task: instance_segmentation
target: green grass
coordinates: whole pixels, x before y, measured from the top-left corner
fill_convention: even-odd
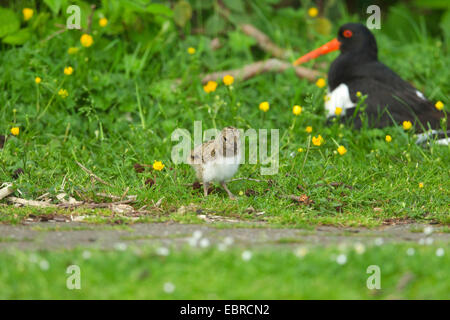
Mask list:
[[[125,251],[108,251],[90,250],[90,257],[86,259],[85,250],[46,252],[9,251],[0,253],[0,299],[235,299],[450,299],[450,285],[447,280],[447,271],[450,266],[450,257],[447,252],[442,256],[436,256],[437,246],[425,246],[398,244],[388,244],[380,246],[370,246],[360,255],[353,248],[319,247],[309,247],[306,255],[300,259],[294,254],[295,250],[266,248],[252,251],[252,258],[246,262],[241,257],[243,250],[235,248],[224,252],[214,248],[197,250],[187,248],[170,251],[169,256],[158,256],[155,249],[129,248]],[[79,265],[81,272],[81,290],[68,290],[66,286],[66,268],[72,264]],[[381,290],[369,290],[365,284],[369,276],[366,272],[368,265],[379,265],[381,272]],[[176,286],[173,293],[165,293],[164,284],[169,282]],[[347,262],[340,266],[335,259],[340,254],[346,254]],[[412,246],[416,252],[410,257],[406,252]]]
[[[13,1],[8,7],[17,14],[3,11],[1,32],[21,27],[23,44],[8,44],[0,38],[0,142],[7,138],[0,152],[0,184],[13,181],[16,197],[35,199],[45,194],[56,204],[56,196],[63,192],[79,200],[90,202],[108,202],[99,193],[136,195],[135,210],[145,207],[145,212],[137,216],[105,209],[17,208],[4,199],[0,202],[0,223],[18,225],[50,215],[79,218],[91,224],[71,226],[33,226],[36,231],[129,230],[128,224],[146,222],[205,223],[200,215],[222,216],[237,223],[219,221],[213,224],[216,228],[265,227],[300,228],[299,234],[314,235],[316,225],[373,227],[402,222],[437,223],[436,230],[449,233],[450,148],[431,143],[423,148],[415,144],[416,127],[406,132],[400,127],[355,130],[347,123],[327,123],[323,105],[326,88],[319,88],[314,82],[298,78],[292,69],[281,73],[265,73],[244,81],[238,79],[228,88],[219,78],[217,90],[208,94],[203,89],[202,74],[232,69],[272,57],[240,30],[239,23],[251,23],[288,52],[288,62],[334,38],[341,23],[366,21],[366,8],[358,3],[354,13],[348,12],[343,1],[325,1],[321,19],[308,17],[306,10],[316,2],[302,2],[300,7],[275,7],[276,1],[189,1],[194,15],[182,24],[183,8],[174,15],[175,1],[161,5],[153,3],[145,9],[136,1],[112,1],[104,8],[98,0],[89,31],[94,41],[92,47],[82,48],[79,37],[88,29],[89,5],[79,0],[72,1],[81,6],[83,32],[77,30],[61,31],[57,26],[65,23],[68,1],[46,1],[36,8],[34,0]],[[303,299],[450,299],[450,285],[448,280],[449,254],[437,257],[438,242],[431,246],[396,244],[367,247],[364,254],[357,254],[352,248],[308,247],[309,253],[300,259],[288,247],[305,246],[296,239],[285,237],[264,248],[254,250],[251,261],[242,261],[242,249],[234,248],[224,252],[214,248],[202,250],[179,248],[166,257],[158,256],[152,248],[101,251],[89,249],[91,256],[88,260],[84,248],[68,251],[0,251],[0,299]],[[450,86],[449,13],[435,8],[424,9],[400,3],[382,7],[382,29],[374,31],[379,47],[379,58],[433,101],[444,102],[443,118],[448,115]],[[243,164],[236,177],[257,179],[263,182],[242,180],[229,183],[231,191],[240,197],[233,202],[219,186],[206,198],[190,185],[195,181],[194,172],[187,164],[173,164],[171,135],[176,128],[186,128],[192,135],[194,121],[202,121],[203,130],[231,126],[244,129],[280,129],[279,172],[270,176],[260,175],[261,164]],[[72,264],[81,266],[82,290],[66,289],[66,267]],[[382,290],[372,291],[366,288],[367,266],[380,265]],[[322,72],[324,79],[336,52],[303,65]],[[134,164],[151,164],[161,160],[165,166],[161,172],[148,167],[138,174]],[[30,21],[23,21],[21,13],[24,6],[36,9]],[[78,166],[78,161],[107,183],[95,181]],[[325,141],[320,147],[311,146],[311,137],[321,134]],[[287,195],[307,195],[309,204],[292,201]],[[176,286],[172,294],[165,293],[163,287],[168,281]],[[264,114],[257,106],[264,101],[270,102],[270,109]],[[336,255],[346,253],[347,264],[336,264]],[[97,22],[102,15],[108,19],[108,25],[102,29]],[[302,115],[293,116],[293,105],[302,105]],[[153,239],[149,236],[131,236],[121,240]],[[15,240],[11,237],[0,237],[4,247]],[[341,144],[349,151],[341,156],[335,151]],[[73,75],[63,75],[66,65],[74,68]],[[352,242],[352,232],[337,233]],[[20,127],[20,134],[14,137],[10,132],[13,127]],[[405,254],[410,245],[416,249],[413,257]],[[217,38],[221,46],[214,51],[210,45]],[[220,5],[230,6],[226,19]],[[61,88],[68,91],[65,99],[57,93]],[[68,54],[69,47],[79,48],[75,54]],[[314,127],[311,135],[304,130],[308,125]],[[392,135],[392,143],[385,142],[385,135]],[[195,54],[188,54],[188,47],[196,48]],[[410,232],[422,232],[422,228],[414,227]],[[162,197],[160,208],[152,207]],[[36,85],[36,76],[43,80]]]
[[[450,148],[432,144],[424,148],[415,145],[414,130],[406,132],[400,127],[354,130],[347,124],[326,124],[322,101],[326,90],[304,79],[298,79],[292,70],[277,74],[264,74],[245,81],[236,80],[232,89],[219,82],[216,92],[204,93],[200,80],[203,73],[239,67],[270,56],[261,50],[230,22],[225,23],[225,33],[190,34],[191,24],[184,27],[182,38],[171,20],[163,29],[162,19],[145,16],[150,26],[145,34],[120,28],[119,18],[104,7],[97,11],[111,18],[107,28],[100,28],[94,18],[93,30],[94,44],[88,48],[81,48],[79,31],[68,31],[47,41],[40,41],[54,31],[53,23],[65,21],[63,16],[51,17],[36,30],[36,36],[21,46],[1,45],[0,68],[0,133],[9,137],[0,153],[0,182],[14,181],[15,195],[32,200],[47,192],[54,198],[61,190],[80,200],[105,201],[94,194],[104,192],[121,196],[126,188],[137,196],[136,209],[164,197],[160,211],[150,213],[138,219],[145,222],[168,221],[202,223],[194,211],[179,216],[177,209],[191,203],[203,212],[235,218],[245,222],[264,221],[271,226],[300,227],[319,224],[355,226],[376,226],[392,219],[449,224],[448,201],[450,194]],[[270,184],[264,182],[240,181],[229,183],[234,194],[245,193],[236,202],[229,200],[220,188],[205,199],[199,190],[185,185],[195,181],[194,171],[186,164],[175,165],[171,161],[171,134],[177,127],[192,131],[195,120],[202,120],[204,129],[232,125],[239,128],[280,129],[280,171],[274,176],[260,176],[261,164],[243,164],[237,176],[271,180]],[[448,111],[450,75],[448,46],[437,35],[428,33],[421,21],[414,26],[414,38],[400,39],[376,30],[380,58],[434,101],[442,99]],[[278,44],[291,50],[293,58],[329,40],[343,22],[354,20],[339,3],[329,36],[315,32],[304,8],[273,11],[267,5],[252,3],[248,17],[252,23],[270,36]],[[0,221],[4,223],[20,223],[30,212],[47,213],[53,210],[23,209],[1,206]],[[130,223],[129,217],[113,215],[106,210],[77,210],[89,213],[87,221],[95,223]],[[326,72],[330,62],[337,56],[336,52],[305,65]],[[148,169],[142,173],[135,172],[133,164],[151,164],[159,159],[166,165],[162,171]],[[324,136],[324,145],[299,153],[298,148],[307,149],[311,135]],[[309,205],[297,204],[282,196],[307,194],[313,202]],[[94,182],[75,162],[80,162],[112,186]],[[214,36],[219,36],[222,47],[214,52],[208,44]],[[257,108],[261,101],[270,101],[270,110],[264,114]],[[303,106],[303,113],[296,118],[291,112],[294,104]],[[338,145],[344,145],[348,151],[343,157],[335,153]],[[75,72],[69,76],[63,75],[63,67],[71,65]],[[60,88],[68,89],[69,96],[63,100],[57,93]],[[25,172],[15,181],[12,174],[20,167]],[[8,134],[16,125],[21,131],[17,137]],[[199,16],[192,24],[204,24],[206,17]],[[77,54],[67,54],[68,47],[79,47]],[[263,216],[245,212],[251,206]],[[187,47],[196,47],[196,54],[187,54]],[[386,133],[394,138],[390,144],[384,140]],[[312,134],[305,133],[305,126],[313,126]],[[334,182],[343,183],[339,188],[326,185]],[[43,79],[38,86],[34,81],[36,75]],[[153,187],[144,183],[149,179],[155,180]]]

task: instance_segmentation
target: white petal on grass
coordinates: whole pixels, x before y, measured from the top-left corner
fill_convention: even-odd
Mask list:
[[[425,244],[428,245],[429,245],[433,244],[434,240],[434,239],[430,237],[431,238],[426,238],[425,240]]]
[[[341,254],[337,256],[336,261],[339,265],[344,265],[347,261],[347,256],[345,254]]]
[[[115,249],[119,251],[125,251],[127,249],[127,245],[124,243],[116,243],[114,246]]]
[[[40,269],[45,271],[49,269],[50,265],[48,261],[44,259],[39,262]]]
[[[423,233],[426,235],[431,235],[433,232],[433,228],[432,226],[428,226],[424,228]]]
[[[84,259],[86,260],[91,258],[91,252],[87,250],[86,250],[84,251],[83,251],[82,255],[83,259]]]
[[[188,242],[191,247],[196,247],[198,243],[198,239],[193,237],[189,238],[188,237]]]
[[[375,240],[375,245],[380,246],[384,243],[383,237],[382,239],[381,237],[376,239]]]
[[[157,247],[156,254],[157,254],[161,256],[168,256],[170,252],[168,248],[164,247],[159,247],[158,249]]]
[[[174,292],[176,287],[175,286],[174,284],[170,282],[165,282],[163,288],[164,292],[170,294]]]
[[[407,255],[409,256],[413,256],[415,253],[415,249],[413,248],[408,248],[406,252]]]
[[[357,242],[354,246],[355,252],[358,254],[363,254],[365,252],[365,248],[364,244]]]
[[[249,261],[252,257],[252,253],[250,251],[246,250],[247,251],[242,252],[242,259],[245,261]]]
[[[202,236],[202,232],[198,230],[194,231],[194,232],[192,236],[192,238],[199,240]]]
[[[223,242],[224,244],[228,246],[233,244],[234,243],[234,239],[231,237],[229,236],[225,238]]]
[[[436,251],[436,256],[441,257],[445,254],[445,252],[443,248],[438,248]]]
[[[203,248],[209,247],[210,243],[210,241],[206,238],[202,238],[199,243],[199,245],[202,249]]]
[[[298,258],[302,258],[307,255],[308,251],[309,250],[305,247],[300,247],[296,249],[294,253]]]

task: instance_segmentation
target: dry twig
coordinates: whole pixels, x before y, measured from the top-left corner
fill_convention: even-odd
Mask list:
[[[29,200],[24,199],[15,197],[8,197],[7,199],[8,201],[18,205],[27,206],[38,207],[42,208],[49,207],[57,207],[57,206],[51,203],[45,201]]]
[[[112,187],[112,185],[100,178],[96,175],[90,170],[88,169],[83,165],[80,162],[76,161],[77,165],[80,166],[81,169],[87,173],[93,178],[101,183],[106,185]]]
[[[282,49],[272,42],[268,36],[258,29],[250,24],[241,24],[240,27],[245,34],[254,38],[257,42],[260,47],[265,51],[269,53],[273,56],[282,59],[287,59],[288,57],[286,50]]]
[[[12,183],[5,183],[2,185],[3,187],[4,188],[0,189],[0,200],[4,198],[9,196],[10,195],[15,191],[13,187],[12,188]]]

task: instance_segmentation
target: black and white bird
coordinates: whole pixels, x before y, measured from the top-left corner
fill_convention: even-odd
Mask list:
[[[400,124],[404,121],[409,121],[415,125],[417,131],[425,131],[432,129],[431,134],[438,134],[441,127],[441,120],[444,116],[444,112],[437,110],[432,102],[427,99],[422,93],[377,59],[378,53],[377,44],[374,36],[368,28],[361,24],[355,23],[349,23],[340,27],[337,38],[314,50],[296,60],[293,65],[298,65],[333,51],[340,50],[340,55],[332,62],[328,74],[329,93],[324,104],[328,117],[334,117],[336,108],[342,108],[341,119],[353,118],[355,128],[360,128],[362,124],[360,117],[353,117],[358,101],[358,92],[367,96],[365,101],[366,107],[365,111],[369,121],[369,125],[373,127],[384,127],[392,125],[393,121]],[[450,119],[447,119],[447,128],[450,128]],[[448,138],[441,144],[448,144]]]

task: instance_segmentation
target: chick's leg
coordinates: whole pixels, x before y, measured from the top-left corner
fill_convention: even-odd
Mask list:
[[[203,186],[204,194],[205,198],[208,194],[208,182],[203,182]]]
[[[221,185],[227,193],[230,198],[230,199],[235,200],[236,200],[236,198],[231,192],[228,188],[225,182],[222,182],[220,183]]]

